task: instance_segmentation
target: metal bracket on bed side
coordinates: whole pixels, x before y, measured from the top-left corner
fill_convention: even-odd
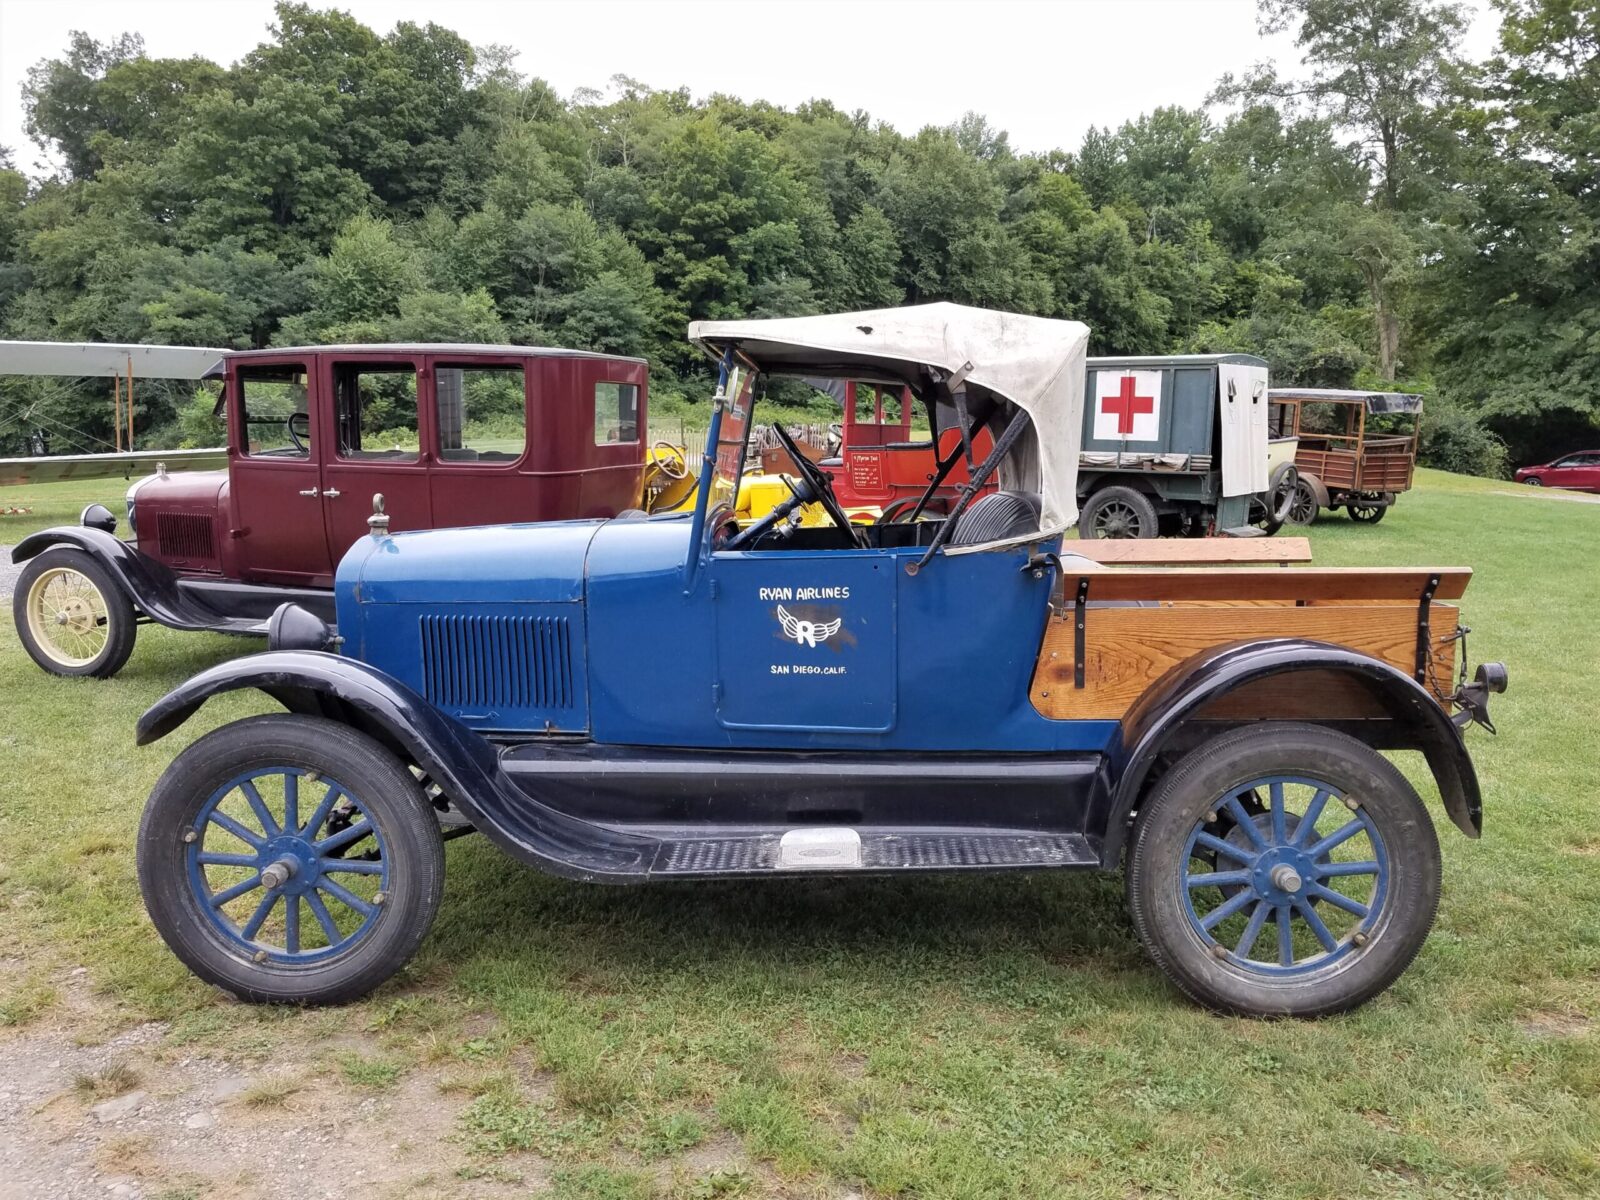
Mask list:
[[[1081,689],[1085,688],[1085,665],[1086,617],[1087,599],[1090,583],[1089,576],[1079,576],[1074,608],[1074,689]]]
[[[1440,575],[1432,574],[1428,578],[1419,601],[1415,672],[1414,676],[1417,682],[1427,686],[1432,651],[1430,621],[1430,610],[1432,601],[1440,582]]]
[[[1031,575],[1035,579],[1043,579],[1047,570],[1054,570],[1059,578],[1064,578],[1064,569],[1060,556],[1054,552],[1042,551],[1032,555],[1022,568],[1023,572]]]

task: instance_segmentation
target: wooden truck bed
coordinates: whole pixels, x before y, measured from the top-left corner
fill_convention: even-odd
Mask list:
[[[1234,641],[1275,637],[1305,638],[1332,643],[1378,658],[1411,676],[1418,673],[1420,644],[1426,643],[1424,683],[1443,704],[1453,689],[1458,608],[1447,602],[1462,597],[1472,572],[1467,568],[1292,569],[1243,567],[1231,569],[1107,568],[1077,570],[1068,560],[1063,578],[1064,588],[1046,627],[1031,687],[1032,704],[1051,719],[1120,719],[1160,676],[1198,653]],[[1361,686],[1340,678],[1297,675],[1291,683],[1249,685],[1228,700],[1228,716],[1355,718],[1379,715],[1374,702]],[[1078,680],[1077,622],[1083,620],[1082,679]]]
[[[1414,468],[1414,439],[1408,436],[1369,436],[1357,447],[1354,439],[1345,439],[1337,435],[1303,435],[1295,455],[1295,464],[1302,473],[1316,476],[1329,491],[1394,492],[1409,490]]]

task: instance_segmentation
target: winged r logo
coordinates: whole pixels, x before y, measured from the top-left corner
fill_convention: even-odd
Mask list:
[[[842,626],[842,617],[826,622],[815,622],[795,617],[786,610],[783,606],[779,605],[776,610],[777,616],[785,636],[794,640],[799,644],[814,648],[839,632]]]

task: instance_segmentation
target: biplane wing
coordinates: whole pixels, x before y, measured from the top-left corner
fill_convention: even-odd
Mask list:
[[[207,347],[71,342],[0,341],[0,375],[114,379],[119,384],[125,379],[130,398],[134,378],[199,380],[213,373],[229,351]],[[0,486],[15,486],[72,479],[127,478],[155,470],[161,463],[173,470],[207,469],[226,466],[226,447],[179,450],[121,450],[121,417],[118,411],[118,448],[111,452],[0,458]],[[0,413],[14,422],[27,422],[27,412]],[[132,409],[128,407],[128,444],[132,443]]]
[[[0,486],[6,487],[80,479],[121,478],[126,479],[154,472],[162,463],[170,470],[199,470],[225,467],[227,463],[227,447],[212,447],[199,449],[138,451],[92,454],[0,458]]]

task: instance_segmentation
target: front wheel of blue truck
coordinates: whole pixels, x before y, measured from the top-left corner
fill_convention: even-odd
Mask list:
[[[442,893],[444,861],[438,822],[417,780],[394,756],[367,735],[329,720],[297,715],[269,715],[242,720],[206,734],[178,756],[156,785],[144,812],[138,839],[138,875],[144,902],[157,929],[174,953],[199,977],[245,1001],[326,1005],[360,998],[397,972],[417,949],[435,916]]]
[[[1322,1016],[1354,1008],[1391,985],[1419,952],[1431,928],[1440,894],[1441,856],[1431,820],[1418,794],[1391,763],[1357,740],[1310,724],[1272,723],[1224,733],[1193,749],[1163,777],[1138,813],[1127,863],[1127,897],[1137,932],[1154,961],[1183,992],[1212,1009],[1250,1016]]]

